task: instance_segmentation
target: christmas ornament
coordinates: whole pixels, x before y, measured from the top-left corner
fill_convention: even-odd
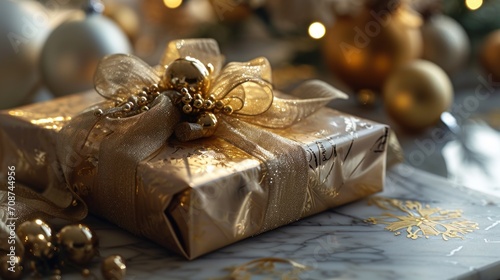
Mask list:
[[[39,219],[31,221],[27,221],[21,224],[17,229],[17,234],[24,246],[29,258],[37,260],[45,260],[49,259],[53,257],[56,249],[52,241],[52,230],[46,223]]]
[[[492,80],[496,82],[500,82],[500,29],[489,34],[486,38],[484,42],[480,53],[480,57],[481,63],[487,73],[487,75],[491,75]]]
[[[368,89],[379,90],[390,73],[405,63],[418,57],[421,52],[421,36],[419,28],[422,19],[401,1],[395,1],[378,0],[368,2],[357,15],[343,15],[338,17],[334,25],[328,29],[324,38],[323,55],[327,64],[334,74],[354,90]]]
[[[21,278],[23,269],[20,257],[16,256],[3,255],[0,259],[0,277],[3,279],[12,280]]]
[[[49,30],[49,23],[47,15],[42,6],[37,3],[25,1],[16,1],[4,0],[0,2],[0,35],[2,39],[0,41],[0,84],[2,88],[0,92],[0,109],[10,108],[21,104],[35,88],[40,78],[36,67],[43,42]]]
[[[453,90],[451,82],[445,72],[434,63],[422,60],[417,60],[403,66],[392,74],[388,79],[383,90],[385,107],[389,115],[399,124],[403,127],[412,130],[419,130],[437,123],[442,113],[450,107],[453,97]]]
[[[115,2],[110,2],[112,3],[107,3],[104,11],[104,15],[114,21],[127,36],[132,43],[137,38],[140,26],[140,21],[136,12],[130,7],[124,4],[119,3]]]
[[[107,257],[102,261],[101,266],[101,270],[103,277],[107,280],[120,280],[125,278],[126,274],[126,267],[124,259],[119,255],[112,255]]]
[[[435,63],[448,73],[452,73],[463,67],[470,53],[469,40],[465,31],[455,20],[445,15],[439,14],[433,14],[426,18],[422,27],[423,49],[422,58]]]
[[[80,14],[76,15],[70,20],[61,24],[51,33],[44,46],[41,56],[41,72],[46,85],[52,93],[57,96],[61,96],[86,90],[93,88],[93,77],[97,64],[104,56],[115,53],[129,53],[131,49],[130,43],[125,35],[115,23],[100,14],[98,8],[89,8],[86,15]],[[92,5],[88,7],[96,7]]]
[[[79,265],[85,265],[89,263],[93,257],[97,255],[98,239],[96,234],[88,227],[82,224],[70,225],[63,227],[57,235],[57,241],[62,254],[68,260]]]

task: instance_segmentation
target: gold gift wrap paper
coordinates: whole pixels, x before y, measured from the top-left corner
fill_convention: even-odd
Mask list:
[[[267,174],[263,162],[217,136],[183,143],[171,138],[157,153],[139,163],[135,176],[136,182],[134,205],[128,206],[138,213],[133,231],[187,257],[192,259],[232,243],[339,205],[347,203],[382,190],[385,174],[386,146],[389,130],[387,126],[352,116],[327,108],[322,108],[310,117],[286,129],[263,129],[286,138],[299,145],[305,152],[308,163],[307,183],[298,189],[283,187],[276,190],[273,180],[282,180],[279,175]],[[75,203],[71,193],[76,193],[87,205],[90,212],[103,217],[119,225],[127,211],[120,213],[106,213],[106,207],[96,202],[106,198],[109,205],[121,199],[121,193],[115,189],[102,188],[97,191],[91,188],[92,182],[86,180],[88,173],[95,172],[91,162],[87,161],[79,164],[77,183],[71,186],[71,192],[62,192],[53,185],[61,183],[56,155],[56,137],[61,128],[79,112],[101,100],[94,93],[87,93],[0,112],[0,156],[2,181],[6,175],[7,166],[16,166],[16,182],[28,186],[40,196],[48,199],[57,206],[70,209]],[[262,183],[266,175],[270,184]],[[55,203],[53,197],[59,197]],[[117,165],[121,158],[116,158]]]

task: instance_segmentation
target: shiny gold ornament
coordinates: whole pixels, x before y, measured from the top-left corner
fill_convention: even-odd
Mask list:
[[[197,123],[201,125],[203,130],[204,136],[206,137],[210,136],[214,134],[218,126],[218,120],[214,113],[205,112],[201,113],[200,113],[197,119]]]
[[[87,265],[93,257],[97,255],[98,239],[96,234],[88,227],[82,224],[74,225],[65,226],[57,235],[57,240],[61,251],[68,260],[79,265]]]
[[[377,5],[364,7],[360,13],[352,16],[339,16],[332,27],[327,29],[322,50],[327,64],[334,74],[355,91],[365,89],[380,90],[388,76],[396,69],[402,65],[420,56],[422,44],[420,29],[421,18],[403,3],[397,4],[401,1],[381,0],[373,1]]]
[[[388,79],[384,87],[384,101],[386,110],[393,120],[405,128],[412,130],[420,130],[435,124],[439,121],[441,114],[451,106],[453,98],[453,90],[452,85],[446,73],[434,63],[422,60],[417,60],[404,66],[391,75]]]
[[[16,256],[15,256],[4,255],[0,257],[0,275],[2,279],[12,280],[17,279],[21,279],[23,269],[21,259],[20,257]]]
[[[124,259],[119,255],[112,255],[107,257],[102,261],[101,266],[101,270],[103,277],[107,280],[120,280],[125,278],[126,274],[126,265]]]
[[[172,62],[167,68],[162,79],[162,82],[165,88],[176,90],[180,92],[184,88],[188,89],[190,93],[194,94],[207,92],[210,85],[209,74],[210,74],[206,66],[200,60],[190,57],[183,57],[185,58],[180,58]]]
[[[17,229],[17,234],[23,244],[28,255],[33,258],[40,259],[49,259],[54,256],[55,251],[55,247],[52,241],[52,230],[46,223],[39,219],[31,221],[27,221],[21,224]]]
[[[496,82],[500,82],[500,28],[499,30],[494,31],[487,36],[483,44],[480,54],[481,63],[485,70],[487,75],[492,75],[492,79]]]

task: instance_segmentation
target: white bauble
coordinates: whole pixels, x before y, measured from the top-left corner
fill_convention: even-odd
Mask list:
[[[46,12],[41,5],[37,3],[25,2],[15,2],[8,0],[0,0],[0,86],[0,109],[10,108],[21,104],[34,89],[39,80],[38,69],[36,67],[43,42],[49,30],[49,20]]]
[[[422,27],[423,49],[422,58],[433,62],[439,66],[449,74],[455,72],[465,65],[470,53],[470,45],[468,37],[465,31],[461,25],[453,19],[445,15],[440,14],[430,15]]]
[[[52,93],[57,96],[61,96],[79,92],[93,88],[93,76],[98,62],[106,55],[117,53],[130,53],[131,49],[130,42],[122,30],[113,22],[100,14],[90,14],[86,16],[81,15],[73,19],[63,23],[52,32],[46,42],[41,55],[41,71],[45,84]]]

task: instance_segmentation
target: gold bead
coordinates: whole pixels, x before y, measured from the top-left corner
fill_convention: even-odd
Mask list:
[[[126,112],[130,112],[132,108],[132,105],[131,104],[127,102],[126,104],[125,102],[124,106],[123,104],[121,108],[122,108],[122,111]]]
[[[183,103],[186,104],[190,103],[193,99],[191,95],[188,93],[184,95],[181,100],[182,100]]]
[[[184,108],[182,108],[184,113],[188,114],[192,112],[193,110],[192,106],[188,104],[187,104],[182,107]]]
[[[189,92],[187,88],[183,87],[182,89],[181,87],[180,93],[184,95],[189,94]]]
[[[81,274],[84,278],[88,278],[91,274],[91,272],[88,268],[84,268],[83,270],[82,268]]]
[[[131,104],[136,105],[138,101],[138,97],[134,95],[132,95],[128,97],[128,103],[133,103]]]
[[[124,260],[121,256],[117,255],[112,255],[107,257],[102,261],[101,266],[101,270],[103,277],[107,280],[120,280],[125,278],[126,274],[126,265]]]
[[[155,92],[155,91],[159,91],[159,87],[158,84],[154,84],[150,86],[150,91]]]
[[[153,91],[152,94],[153,97],[158,97],[160,94],[160,92],[158,91]]]
[[[225,104],[221,101],[219,99],[217,102],[216,100],[215,107],[216,108],[220,110],[222,110]]]
[[[202,62],[197,59],[188,56],[186,57],[178,59],[169,64],[162,78],[163,84],[172,89],[179,91],[183,88],[191,89],[194,92],[207,92],[209,87],[210,82],[209,77],[210,73],[206,66]]]
[[[231,105],[225,105],[222,110],[224,114],[225,114],[229,115],[233,113],[233,109]]]
[[[142,92],[141,90],[138,94],[139,97],[147,97],[148,93],[148,92],[143,90]]]
[[[199,100],[203,99],[202,95],[200,94],[194,94],[194,96],[193,96],[195,100]]]
[[[141,109],[142,112],[146,112],[149,111],[150,108],[147,106],[142,106]]]
[[[211,94],[210,94],[208,98],[210,100],[214,102],[216,102],[215,95]]]
[[[193,107],[198,108],[198,109],[203,107],[203,103],[204,103],[202,99],[195,99],[193,103]]]
[[[58,244],[62,253],[66,258],[68,260],[79,265],[87,265],[97,253],[98,239],[96,234],[88,227],[82,224],[70,225],[63,227],[57,235]]]
[[[202,113],[198,116],[197,123],[203,126],[204,127],[216,127],[218,123],[217,117],[212,113],[209,113],[205,112],[203,113]]]
[[[17,256],[12,256],[4,255],[0,257],[0,275],[2,279],[12,280],[17,279],[21,279],[23,267],[22,266],[21,258]]]
[[[105,112],[101,109],[98,109],[94,111],[94,116],[99,117],[101,117],[104,113]]]
[[[207,109],[211,109],[215,106],[214,105],[213,101],[209,100],[205,100],[204,103],[203,108]]]
[[[215,68],[213,65],[214,64],[208,63],[206,66],[206,67],[209,72],[209,74],[212,74],[214,72]]]
[[[137,104],[140,106],[142,106],[146,104],[147,104],[148,100],[147,101],[147,97],[143,96],[140,96],[137,100]]]
[[[55,252],[55,247],[52,241],[52,230],[46,223],[39,219],[31,221],[27,221],[21,224],[17,229],[17,233],[27,252],[30,257],[38,259],[48,259],[52,258]]]

